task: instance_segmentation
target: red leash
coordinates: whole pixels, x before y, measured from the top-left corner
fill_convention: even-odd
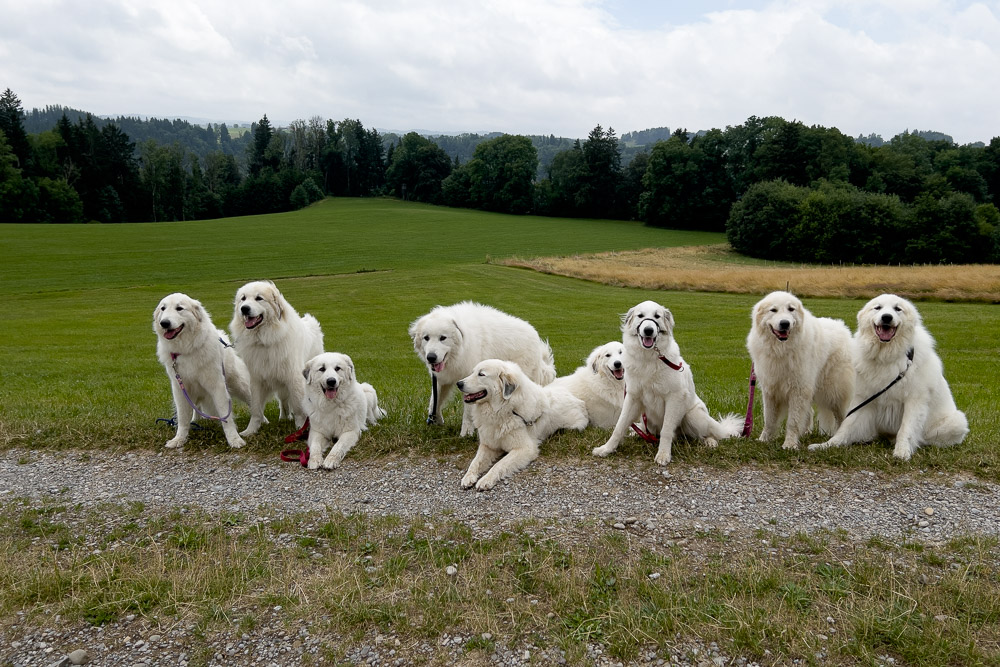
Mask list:
[[[750,437],[753,427],[753,416],[754,400],[756,381],[756,377],[753,363],[752,362],[749,380],[749,395],[748,406],[743,430],[741,436],[745,438]]]
[[[659,438],[648,431],[647,417],[645,413],[642,414],[643,425],[642,429],[634,423],[630,425],[637,435],[647,442],[653,444],[659,444]]]
[[[280,460],[287,462],[293,462],[298,461],[304,468],[308,465],[309,453],[308,449],[287,449],[280,452]],[[307,440],[309,427],[308,417],[302,427],[293,433],[285,437],[285,443],[291,444],[295,442]]]

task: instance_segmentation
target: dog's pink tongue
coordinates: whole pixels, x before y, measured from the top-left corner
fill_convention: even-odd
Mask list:
[[[324,395],[325,393],[326,398],[331,400],[335,398],[337,395],[337,389],[331,389],[327,388],[329,389],[324,390]]]
[[[876,328],[877,334],[880,340],[884,342],[887,342],[891,340],[895,334],[895,327],[883,326],[877,326]]]
[[[433,366],[431,366],[433,372],[438,373],[439,373],[443,370],[445,365],[444,362],[439,362],[431,365]]]
[[[655,339],[651,337],[641,337],[641,342],[644,348],[652,348],[655,343]]]
[[[263,315],[259,315],[259,316],[245,320],[245,326],[248,330],[258,325],[263,320]]]

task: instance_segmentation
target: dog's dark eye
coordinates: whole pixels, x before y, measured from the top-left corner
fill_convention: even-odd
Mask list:
[[[262,301],[264,297],[258,296],[255,298],[255,300],[260,301]]]
[[[483,377],[485,377],[485,373],[482,371],[481,370],[478,374],[478,376]]]
[[[447,338],[448,337],[443,335],[439,337],[439,341],[445,341]]]
[[[877,311],[882,309],[882,306],[880,305],[876,305],[873,309]]]
[[[796,309],[792,306],[788,306],[788,311],[790,312],[794,312],[795,310]]]
[[[240,300],[241,302],[246,300],[246,296],[244,295],[243,294],[240,298]]]
[[[770,309],[770,312],[775,313],[778,311],[777,307],[774,307]]]
[[[429,341],[429,335],[425,335],[423,338],[424,341]]]
[[[177,306],[176,309],[177,312],[180,312],[184,310],[182,306]]]
[[[318,372],[322,373],[326,371],[325,366],[321,366],[318,370]]]
[[[166,306],[164,305],[165,306],[161,306],[160,309],[161,311],[165,311],[166,310]]]
[[[341,367],[338,366],[334,368],[334,371],[337,372],[341,371]]]
[[[897,312],[902,312],[902,308],[899,306],[897,306],[893,309]]]
[[[658,319],[660,318],[660,314],[659,313],[655,313],[657,314],[654,314],[654,319]]]

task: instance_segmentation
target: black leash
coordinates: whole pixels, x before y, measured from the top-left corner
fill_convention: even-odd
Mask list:
[[[426,422],[428,425],[432,425],[436,423],[436,415],[438,404],[438,387],[436,375],[431,374],[432,382],[432,408]]]
[[[889,390],[893,386],[901,380],[912,365],[914,353],[914,349],[911,348],[906,354],[907,362],[906,367],[898,374],[896,378],[880,391],[870,397],[852,409],[845,415],[845,419],[854,413],[863,408]]]

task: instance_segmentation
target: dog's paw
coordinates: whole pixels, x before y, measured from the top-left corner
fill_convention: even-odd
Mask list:
[[[186,441],[186,439],[177,438],[173,438],[165,443],[165,448],[179,448],[183,446]]]
[[[475,427],[467,427],[463,425],[460,432],[460,437],[470,437],[475,436]]]
[[[314,470],[319,468],[321,464],[319,457],[314,457],[310,456],[307,465],[307,469]]]
[[[592,450],[592,455],[600,457],[606,457],[612,453],[614,449],[609,447],[606,443],[605,445],[597,447]]]
[[[781,447],[785,450],[799,450],[799,443],[795,441],[785,441]]]
[[[471,473],[467,473],[461,480],[461,488],[467,489],[475,485],[477,480],[477,476]]]
[[[912,448],[910,448],[905,445],[902,446],[897,442],[893,452],[894,457],[903,461],[910,461],[912,454]]]
[[[664,466],[671,462],[671,454],[668,452],[658,452],[654,458],[655,463],[659,465]]]
[[[830,440],[824,442],[811,444],[808,446],[808,450],[813,451],[825,450],[833,446]]]
[[[490,479],[485,476],[477,482],[475,486],[477,491],[487,491],[491,489],[495,486],[496,480]]]
[[[343,457],[328,456],[323,462],[322,464],[324,468],[332,470],[333,469],[339,468],[343,460]]]
[[[709,448],[713,448],[713,449],[718,447],[718,442],[714,437],[708,436],[703,439],[703,444]]]
[[[256,427],[252,429],[248,427],[248,428],[240,432],[239,431],[239,435],[244,438],[250,437],[256,434],[258,430]]]
[[[228,441],[229,446],[234,449],[243,448],[247,443],[240,437],[238,436]]]

